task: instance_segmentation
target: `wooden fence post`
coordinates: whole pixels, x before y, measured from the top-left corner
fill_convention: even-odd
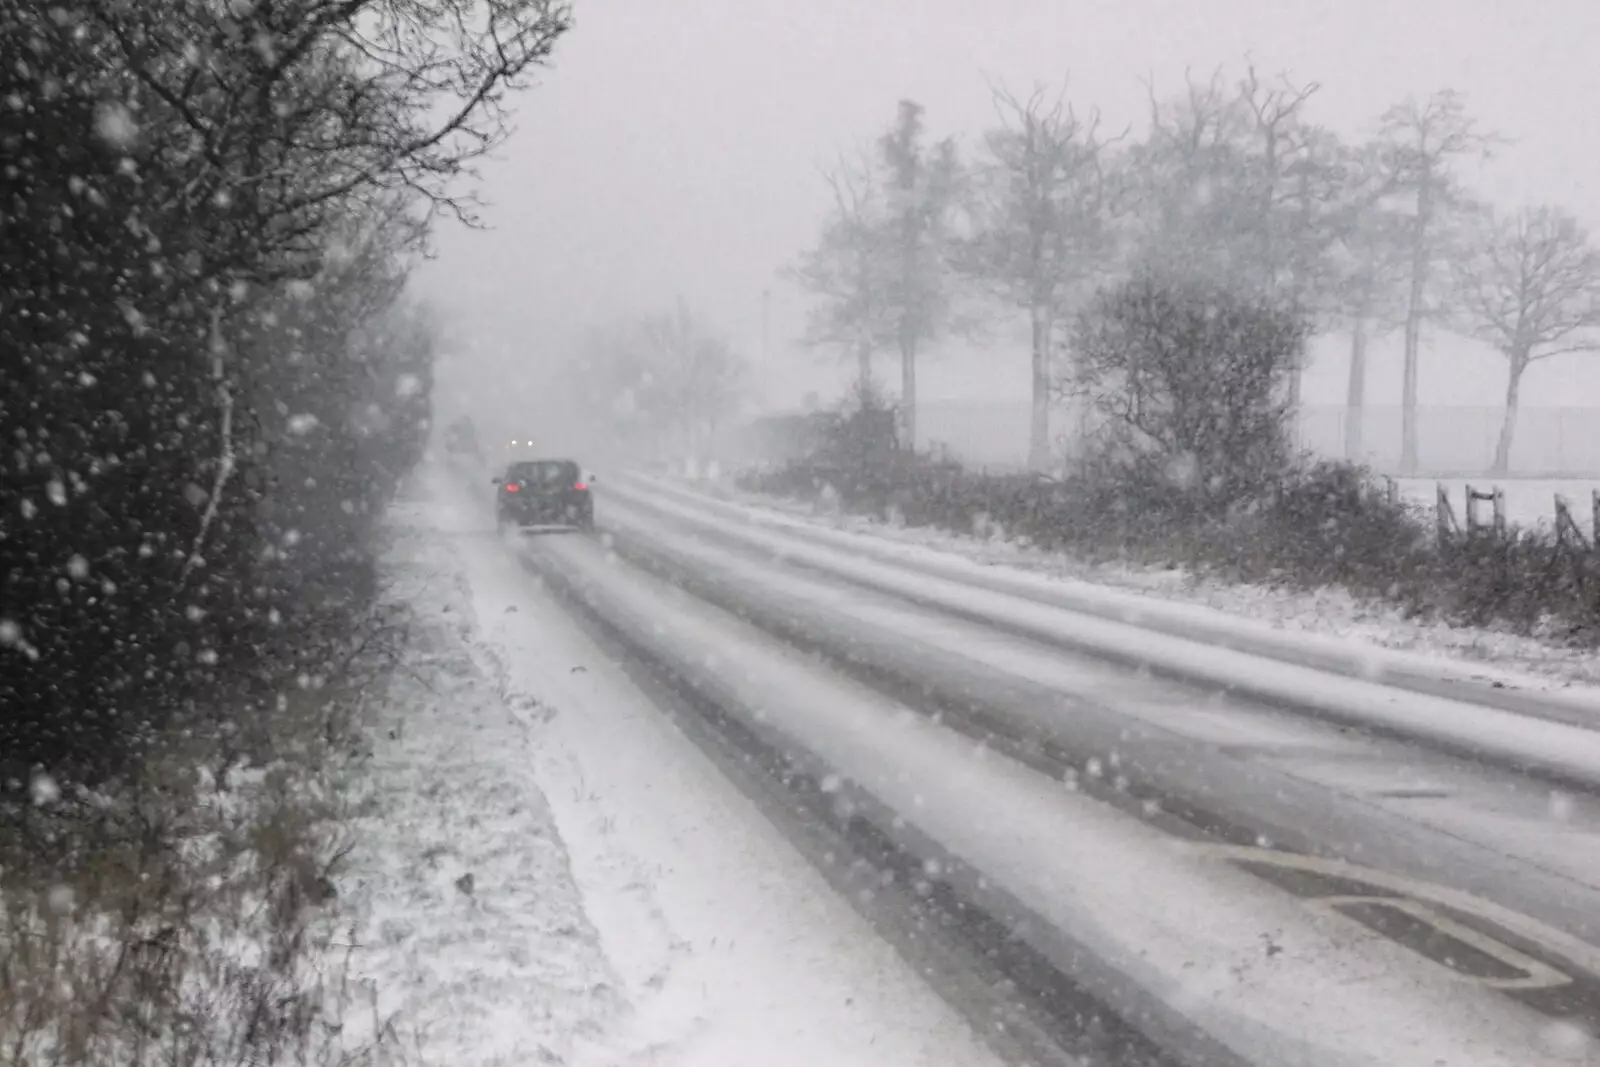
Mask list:
[[[1571,545],[1581,549],[1587,548],[1590,544],[1585,534],[1574,518],[1570,501],[1558,492],[1555,496],[1555,512],[1558,543],[1565,547]]]
[[[1440,481],[1436,486],[1435,518],[1436,522],[1436,535],[1438,547],[1442,549],[1448,546],[1459,527],[1456,521],[1445,485]]]

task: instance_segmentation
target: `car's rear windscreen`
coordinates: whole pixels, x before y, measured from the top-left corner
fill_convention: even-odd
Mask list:
[[[520,482],[532,487],[550,488],[571,486],[579,480],[579,471],[577,465],[570,461],[532,461],[513,464],[508,467],[506,476],[507,480]]]

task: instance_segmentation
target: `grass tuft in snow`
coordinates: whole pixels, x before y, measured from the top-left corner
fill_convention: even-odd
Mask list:
[[[374,680],[369,674],[317,691],[292,691],[263,722],[251,755],[206,750],[187,737],[170,738],[134,779],[91,788],[39,779],[0,811],[0,1067],[276,1067],[358,1067],[399,1062],[401,1046],[392,1020],[377,1015],[375,991],[362,981],[350,922],[341,912],[338,887],[353,814],[343,797],[344,775],[361,753],[353,748],[357,688]]]

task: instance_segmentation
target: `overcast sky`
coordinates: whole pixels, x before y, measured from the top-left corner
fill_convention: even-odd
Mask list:
[[[1512,141],[1473,181],[1505,206],[1553,200],[1600,228],[1600,0],[576,0],[576,24],[538,88],[519,101],[518,133],[483,174],[493,232],[445,231],[423,284],[450,316],[457,335],[480,352],[526,365],[563,358],[583,325],[685,298],[758,361],[758,397],[770,406],[795,401],[806,388],[836,392],[843,368],[797,346],[805,300],[775,275],[814,236],[828,197],[817,166],[878,136],[903,96],[925,104],[931,133],[972,141],[992,118],[985,76],[1022,89],[1070,76],[1071,97],[1080,108],[1098,106],[1110,127],[1141,120],[1147,78],[1163,93],[1181,90],[1186,67],[1204,76],[1221,63],[1239,70],[1247,53],[1261,70],[1321,84],[1312,115],[1351,138],[1367,133],[1390,103],[1448,86],[1462,91],[1476,117]],[[1026,349],[999,344],[982,354],[953,349],[931,357],[922,372],[926,399],[1026,395]],[[1503,364],[1465,341],[1436,333],[1422,372],[1423,403],[1496,403],[1503,387]],[[1524,390],[1525,404],[1600,403],[1600,356],[1570,358],[1531,370]],[[1342,400],[1343,341],[1320,347],[1307,389],[1312,403]],[[1398,392],[1399,352],[1384,348],[1368,383],[1372,403],[1393,402]],[[771,289],[768,340],[763,342],[763,292]]]

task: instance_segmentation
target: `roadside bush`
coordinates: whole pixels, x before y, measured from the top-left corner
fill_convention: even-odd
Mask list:
[[[1289,468],[1287,383],[1303,358],[1310,324],[1301,312],[1205,280],[1146,272],[1100,291],[1077,319],[1069,340],[1073,371],[1065,389],[1085,401],[1099,424],[1090,462],[1099,475],[1157,490],[1148,504],[1158,509],[1188,508],[1198,517],[1259,498]]]
[[[1503,622],[1522,632],[1538,633],[1559,640],[1600,646],[1600,560],[1592,549],[1564,544],[1552,531],[1512,529],[1504,539],[1484,532],[1450,545],[1441,557],[1441,590],[1451,616],[1479,626]]]

